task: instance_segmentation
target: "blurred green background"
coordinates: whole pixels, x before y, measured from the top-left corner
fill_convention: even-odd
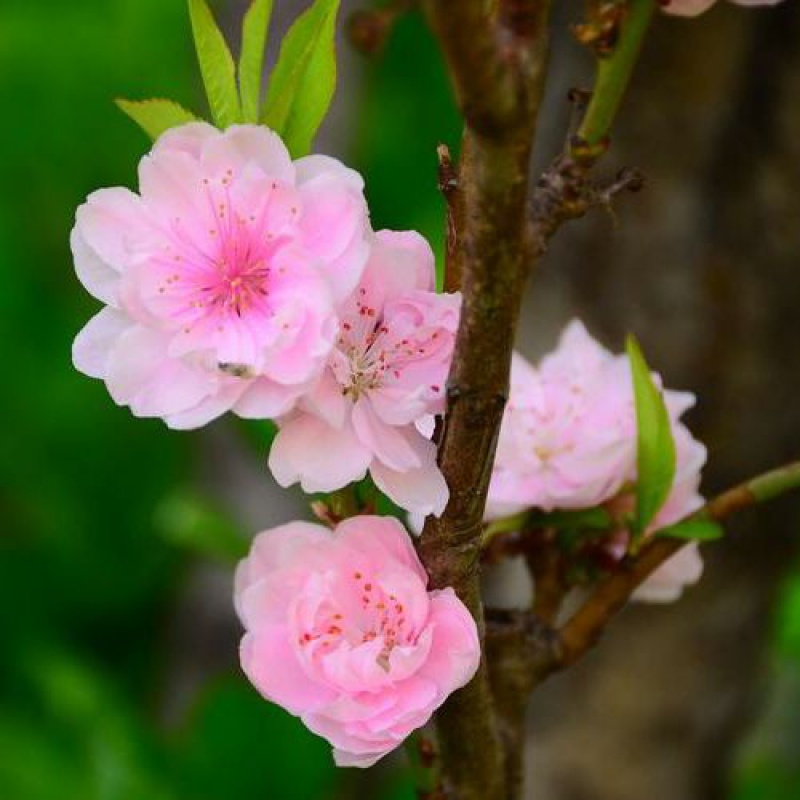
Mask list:
[[[74,372],[69,358],[72,338],[97,307],[74,278],[68,244],[75,208],[95,187],[134,184],[136,164],[148,147],[147,138],[112,105],[113,97],[171,96],[198,110],[202,107],[185,6],[180,0],[5,0],[0,7],[0,102],[5,123],[0,134],[3,187],[0,203],[0,317],[6,374],[0,399],[3,420],[0,495],[0,797],[4,800],[124,800],[348,797],[411,797],[398,770],[372,780],[368,795],[360,794],[363,780],[352,771],[334,772],[328,747],[282,711],[263,702],[237,671],[235,644],[216,658],[229,665],[190,698],[176,719],[166,719],[171,621],[188,575],[207,554],[197,554],[191,527],[210,522],[192,503],[176,503],[176,492],[192,486],[199,456],[197,435],[170,432],[158,421],[137,419],[113,404],[101,384]],[[375,122],[364,123],[365,160],[376,165],[397,155],[405,136],[375,138]],[[396,204],[397,190],[376,167],[375,217]],[[398,102],[382,112],[401,115],[413,96],[400,91],[400,76],[387,76]],[[422,221],[424,203],[409,203],[411,218],[393,220],[395,227]],[[421,168],[430,204],[438,202],[427,164]],[[215,5],[232,19],[236,9]],[[424,153],[433,152],[427,143],[414,140]],[[262,461],[263,482],[271,480]]]
[[[235,547],[236,525],[216,515],[214,499],[198,488],[199,435],[170,432],[158,421],[136,420],[113,404],[101,384],[76,373],[70,363],[70,340],[98,306],[75,281],[67,242],[75,208],[95,187],[135,184],[135,165],[148,146],[145,138],[112,104],[113,97],[169,96],[200,110],[200,95],[184,3],[178,0],[5,0],[0,7],[0,163],[0,334],[3,344],[4,377],[0,411],[5,422],[0,459],[0,799],[5,800],[253,800],[257,798],[411,798],[401,759],[376,775],[333,770],[327,745],[308,734],[297,721],[261,700],[237,672],[235,642],[204,673],[204,685],[171,713],[174,681],[168,680],[175,648],[174,618],[188,579],[205,562]],[[351,71],[362,76],[339,94],[352,122],[338,138],[349,143],[338,155],[365,171],[375,226],[416,227],[441,242],[441,203],[435,187],[435,144],[458,141],[458,122],[436,52],[419,19],[403,20],[380,61],[370,64],[351,58]],[[737,799],[788,800],[787,785],[800,786],[800,766],[767,741],[750,750],[742,766]],[[786,591],[773,657],[778,670],[796,672],[800,664],[800,589]],[[242,4],[215,4],[230,23]],[[222,422],[222,436],[237,435]]]

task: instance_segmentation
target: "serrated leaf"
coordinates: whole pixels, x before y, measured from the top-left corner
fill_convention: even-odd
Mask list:
[[[293,157],[299,157],[308,153],[313,139],[330,105],[336,83],[335,24],[340,0],[316,0],[313,5],[296,20],[282,42],[278,60],[270,78],[262,121],[282,136]]]
[[[213,120],[221,128],[240,122],[242,118],[237,87],[234,62],[227,44],[205,0],[187,0],[198,60]]]
[[[671,489],[675,473],[676,455],[669,417],[662,394],[653,381],[652,375],[635,338],[629,335],[625,344],[630,363],[635,401],[637,425],[637,463],[636,508],[632,530],[634,540],[643,533],[664,503]]]
[[[140,101],[134,101],[118,98],[115,102],[120,109],[143,129],[150,137],[154,141],[168,129],[199,120],[195,115],[175,102],[167,99],[151,99]]]
[[[273,5],[273,0],[253,0],[244,17],[242,29],[242,42],[239,63],[238,75],[242,117],[245,123],[258,123],[264,53]]]
[[[664,528],[656,532],[656,537],[662,537],[698,541],[711,541],[724,537],[724,531],[721,525],[714,521],[703,517],[696,517],[687,519]]]

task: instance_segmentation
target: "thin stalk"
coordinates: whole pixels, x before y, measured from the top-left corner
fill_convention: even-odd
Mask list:
[[[617,43],[611,55],[599,59],[595,85],[589,105],[577,133],[580,144],[593,148],[603,145],[619,109],[637,62],[644,39],[657,6],[656,0],[630,0],[625,17],[621,23]]]

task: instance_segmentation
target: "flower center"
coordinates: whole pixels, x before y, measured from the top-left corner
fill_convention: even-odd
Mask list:
[[[272,200],[280,188],[275,181],[257,199],[257,207],[246,206],[242,200],[234,201],[231,195],[232,171],[219,180],[205,179],[205,202],[209,211],[204,215],[205,225],[194,219],[174,218],[167,229],[168,243],[158,260],[164,269],[157,291],[164,301],[158,305],[175,324],[188,333],[200,322],[211,322],[219,333],[231,318],[271,315],[269,304],[271,263],[276,251],[286,239],[280,233],[287,220],[293,220],[299,210],[293,205],[285,214]]]
[[[428,336],[416,335],[408,330],[408,326],[388,320],[366,297],[366,290],[361,288],[356,303],[357,314],[343,322],[338,342],[339,349],[346,358],[346,368],[337,372],[337,378],[342,387],[342,393],[355,402],[363,395],[381,388],[388,382],[400,380],[405,369],[427,357],[439,336],[435,330]],[[430,387],[435,391],[439,391],[439,385]]]
[[[323,654],[334,649],[344,641],[353,648],[380,640],[383,646],[376,657],[376,663],[387,673],[390,669],[390,657],[393,649],[399,645],[414,645],[418,637],[413,625],[407,618],[404,604],[393,594],[385,591],[378,582],[355,570],[351,577],[351,584],[346,588],[358,597],[355,606],[346,610],[340,605],[327,604],[321,609],[312,626],[301,634],[297,643],[302,647],[316,645]]]

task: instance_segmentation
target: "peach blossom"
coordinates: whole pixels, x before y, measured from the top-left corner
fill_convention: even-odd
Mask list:
[[[449,370],[460,311],[460,295],[434,293],[434,258],[428,243],[416,233],[383,231],[376,233],[370,258],[357,292],[340,308],[341,327],[322,379],[303,397],[296,410],[279,421],[280,431],[272,446],[269,463],[276,480],[284,487],[299,481],[305,492],[330,492],[364,477],[368,469],[377,486],[401,507],[422,515],[441,513],[448,499],[448,489],[436,462],[436,448],[425,433],[433,416],[444,411],[445,384]]]
[[[232,408],[242,416],[266,418],[286,413],[310,383],[319,377],[338,331],[335,303],[344,299],[358,283],[368,255],[368,219],[361,177],[333,159],[313,155],[293,162],[279,137],[261,125],[235,125],[222,132],[204,123],[192,123],[166,132],[139,164],[139,195],[123,188],[99,189],[79,208],[71,242],[77,274],[86,289],[106,305],[78,335],[72,351],[77,369],[104,380],[114,400],[139,416],[163,417],[172,428],[197,427]]]
[[[333,532],[318,524],[294,522],[260,533],[235,574],[235,605],[246,631],[240,649],[243,670],[264,698],[280,705],[333,745],[337,765],[367,767],[401,744],[413,730],[425,724],[447,697],[472,679],[481,658],[476,623],[452,589],[427,591],[427,576],[401,523],[390,517],[355,516],[339,524]]]

